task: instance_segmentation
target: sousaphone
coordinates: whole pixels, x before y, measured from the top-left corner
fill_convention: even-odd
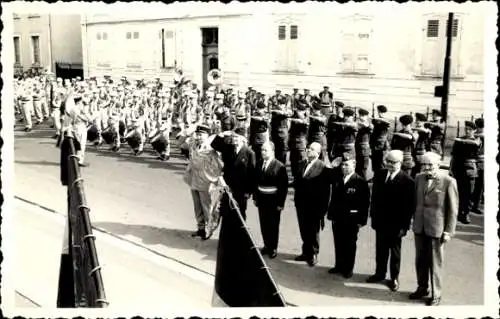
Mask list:
[[[213,69],[209,71],[207,75],[207,80],[211,85],[215,85],[216,86],[221,84],[222,82],[222,78],[223,74],[221,70],[217,69]]]

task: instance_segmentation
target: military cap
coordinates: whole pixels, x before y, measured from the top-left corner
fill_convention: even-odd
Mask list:
[[[309,92],[310,90],[311,89],[304,88],[304,92]]]
[[[329,87],[330,86],[326,85],[322,87],[325,89],[328,89]]]
[[[483,129],[484,127],[484,120],[483,118],[479,118],[474,121],[474,122],[477,128]]]
[[[415,117],[417,121],[423,122],[427,120],[427,118],[425,114],[421,113],[415,113]]]
[[[383,105],[378,105],[377,108],[378,112],[381,113],[386,113],[387,111],[387,107]]]
[[[256,105],[258,109],[262,109],[266,108],[265,102],[264,104],[262,101],[260,101],[256,103],[258,104]]]
[[[335,101],[334,104],[337,108],[338,107],[343,108],[344,107],[344,103],[340,101]]]
[[[236,115],[236,119],[242,121],[242,120],[246,120],[247,118],[246,113],[244,112],[237,112]]]
[[[346,116],[352,116],[354,115],[354,111],[353,109],[348,107],[349,108],[346,108],[343,110],[343,114]]]
[[[196,129],[196,132],[199,133],[205,133],[210,134],[210,128],[208,126],[201,124],[199,124]]]
[[[465,121],[465,126],[466,128],[470,128],[475,130],[476,128],[476,126],[474,122],[470,121]]]
[[[442,116],[442,115],[441,111],[437,109],[433,109],[432,112],[433,115]]]
[[[399,118],[399,122],[400,121],[402,125],[408,125],[412,123],[413,123],[413,117],[411,115],[407,114],[403,115]]]
[[[306,110],[308,107],[307,102],[304,100],[297,100],[296,103],[296,108],[301,111]]]
[[[216,99],[223,99],[224,98],[224,94],[220,93],[219,93],[217,94],[216,95]]]
[[[358,114],[361,116],[365,116],[369,114],[369,113],[366,109],[362,108],[358,108]]]

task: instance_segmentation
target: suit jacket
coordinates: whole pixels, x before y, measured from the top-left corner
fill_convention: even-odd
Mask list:
[[[342,174],[335,174],[333,177],[333,189],[331,197],[331,202],[328,213],[328,219],[336,223],[344,223],[366,225],[368,217],[368,212],[370,200],[370,192],[368,182],[356,173],[355,172],[345,184],[343,178]]]
[[[306,211],[311,214],[316,214],[318,218],[323,218],[326,214],[328,209],[331,189],[330,176],[330,170],[325,166],[324,162],[318,159],[314,163],[305,176],[304,177],[304,172],[307,165],[307,161],[300,162],[298,166],[298,173],[294,182],[295,192],[294,197],[295,205],[297,209]]]
[[[458,193],[456,181],[453,177],[439,172],[428,190],[427,185],[427,179],[425,174],[420,174],[415,177],[415,204],[416,206],[414,215],[413,228],[414,233],[419,234],[424,234],[431,237],[439,238],[446,232],[453,236],[455,231],[458,211]]]
[[[212,141],[211,146],[214,150],[221,152],[223,163],[224,161],[223,176],[226,183],[230,188],[235,198],[240,198],[240,199],[246,195],[250,195],[254,193],[255,185],[255,174],[256,162],[255,153],[247,146],[243,146],[237,154],[235,152],[235,146],[230,143],[230,137],[226,138],[219,136],[215,136],[214,140]]]
[[[265,171],[260,167],[256,167],[256,186],[253,199],[257,202],[257,205],[264,205],[269,206],[284,207],[286,198],[288,191],[288,177],[285,165],[276,159],[272,159],[265,170]],[[263,187],[277,187],[277,192],[270,194],[266,194],[258,189]]]
[[[388,173],[388,169],[383,169],[375,174],[373,181],[370,215],[372,228],[387,233],[397,233],[401,230],[409,230],[412,216],[414,211],[414,190],[415,188],[413,179],[407,174],[401,170],[396,175],[393,180],[386,183]]]

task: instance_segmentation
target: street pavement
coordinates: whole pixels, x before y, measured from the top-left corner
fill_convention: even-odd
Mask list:
[[[210,240],[204,241],[191,238],[190,234],[196,227],[190,194],[182,179],[186,163],[175,147],[170,161],[160,162],[148,147],[140,157],[135,157],[125,144],[118,154],[109,151],[107,146],[98,149],[88,144],[86,159],[90,166],[82,169],[87,201],[91,209],[92,222],[95,227],[111,234],[141,245],[148,249],[196,268],[203,272],[214,274],[217,243],[217,232]],[[293,198],[289,195],[282,216],[278,257],[268,263],[272,273],[287,301],[292,304],[303,306],[327,306],[420,305],[421,303],[408,300],[408,296],[416,287],[416,277],[414,267],[414,241],[411,232],[404,238],[402,250],[402,261],[399,292],[392,292],[383,284],[368,284],[363,281],[375,271],[375,233],[368,225],[361,229],[359,236],[355,273],[351,279],[346,280],[338,276],[328,274],[327,270],[334,265],[334,252],[331,226],[328,222],[320,237],[321,246],[317,267],[311,268],[304,263],[293,261],[293,257],[300,253],[301,244]],[[54,132],[47,127],[37,128],[30,133],[21,132],[22,127],[17,125],[15,135],[15,161],[14,194],[19,197],[59,212],[65,212],[66,199],[65,190],[59,182],[59,151],[50,137]],[[456,236],[447,245],[445,254],[442,305],[483,305],[484,269],[483,246],[484,240],[482,216],[473,215],[471,225],[458,224]],[[247,223],[259,246],[262,242],[257,211],[249,200]],[[112,290],[113,280],[104,274],[106,288]]]

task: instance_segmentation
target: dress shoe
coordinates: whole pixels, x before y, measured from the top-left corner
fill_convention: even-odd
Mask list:
[[[273,259],[277,257],[277,252],[276,250],[273,250],[269,251],[268,255],[270,259]]]
[[[264,247],[260,249],[261,254],[264,255],[268,254],[269,252],[268,248],[266,247]]]
[[[459,214],[458,221],[459,221],[464,224],[470,224],[470,219],[468,215],[461,214],[460,216]]]
[[[317,255],[313,255],[311,259],[310,257],[307,261],[307,264],[311,267],[315,266],[316,265],[318,261],[317,260]]]
[[[429,291],[425,289],[420,289],[420,288],[416,290],[416,291],[409,295],[409,299],[412,300],[422,299],[423,298],[428,296],[429,292]]]
[[[368,283],[378,283],[382,282],[385,278],[385,276],[383,276],[375,274],[375,275],[370,276],[366,281]]]
[[[302,254],[300,255],[295,257],[294,260],[297,261],[307,261],[308,259],[308,257]]]
[[[343,273],[342,275],[345,279],[349,279],[349,278],[353,277],[353,272],[346,272],[348,273]]]
[[[478,215],[483,215],[483,211],[482,210],[478,208],[475,208],[471,211],[474,213]]]
[[[201,236],[205,235],[205,233],[204,229],[201,229],[197,230],[198,231],[192,233],[191,236],[192,237],[203,237]]]
[[[84,163],[78,163],[78,166],[81,167],[88,167],[88,164]]]
[[[390,290],[395,292],[395,291],[399,290],[399,283],[397,279],[391,279],[390,281],[389,279],[388,286]]]
[[[431,297],[426,300],[426,305],[429,306],[436,306],[440,304],[441,298],[442,297]]]
[[[329,274],[337,274],[341,273],[341,270],[339,268],[335,267],[331,268],[328,271]]]

